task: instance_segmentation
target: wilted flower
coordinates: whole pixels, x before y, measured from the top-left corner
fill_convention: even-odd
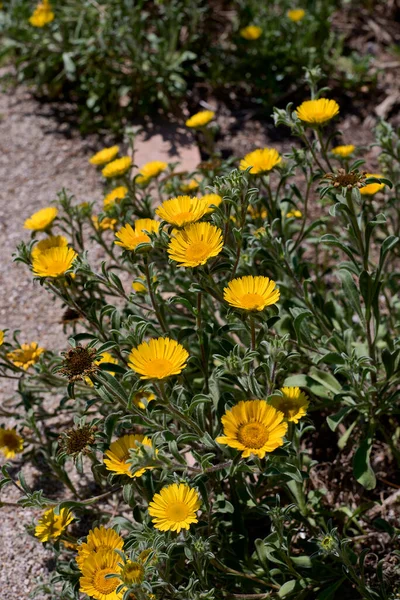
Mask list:
[[[61,451],[65,452],[68,456],[75,458],[80,454],[86,454],[90,453],[91,449],[90,447],[95,443],[95,434],[97,430],[96,426],[86,424],[80,427],[74,427],[67,430],[60,435],[59,440],[59,444]]]
[[[74,382],[72,381],[84,380],[97,372],[99,368],[95,361],[96,351],[95,349],[82,346],[77,346],[64,353],[63,367],[60,369],[60,373],[68,377],[69,381]]]
[[[339,168],[336,173],[329,173],[324,176],[324,179],[328,180],[334,187],[343,187],[349,189],[353,188],[357,188],[361,189],[365,184],[366,174],[355,170],[347,172],[343,168]]]

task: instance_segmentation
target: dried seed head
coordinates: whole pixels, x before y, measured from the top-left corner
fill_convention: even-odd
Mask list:
[[[59,439],[59,443],[61,451],[64,451],[67,455],[75,457],[80,453],[87,454],[90,452],[90,446],[94,444],[95,440],[95,433],[97,430],[96,426],[87,425],[80,427],[72,428],[62,433]]]
[[[95,373],[99,368],[95,363],[96,349],[80,346],[78,346],[67,351],[64,355],[63,367],[60,369],[60,373],[68,377],[69,381],[71,382],[79,380],[83,380],[87,377]]]
[[[350,189],[355,187],[360,188],[365,185],[366,177],[366,172],[361,173],[356,170],[351,171],[347,173],[343,168],[339,168],[336,173],[328,173],[323,178],[329,180],[334,187],[344,187]]]

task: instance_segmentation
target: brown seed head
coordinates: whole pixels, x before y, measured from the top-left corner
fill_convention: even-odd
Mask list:
[[[365,185],[366,177],[366,173],[361,173],[356,170],[351,171],[347,173],[343,168],[339,168],[336,173],[328,173],[323,178],[329,180],[334,187],[344,187],[348,189],[355,187],[360,188]]]
[[[95,441],[95,432],[97,431],[97,427],[86,424],[82,427],[72,428],[64,432],[60,435],[59,441],[60,449],[70,456],[75,456],[80,453],[86,454],[90,452],[90,447]]]
[[[70,382],[82,380],[98,371],[98,367],[94,362],[96,354],[96,349],[80,346],[78,346],[67,351],[64,355],[63,367],[60,371],[60,373],[68,377]]]

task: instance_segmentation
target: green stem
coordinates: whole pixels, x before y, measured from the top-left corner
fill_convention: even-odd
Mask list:
[[[145,273],[147,284],[148,290],[153,308],[158,321],[163,333],[168,333],[168,327],[167,327],[162,314],[158,307],[157,301],[154,292],[152,288],[152,284],[150,274],[147,253],[144,256],[144,261]]]

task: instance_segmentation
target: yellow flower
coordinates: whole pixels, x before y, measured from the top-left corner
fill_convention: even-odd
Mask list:
[[[249,25],[240,30],[240,36],[245,39],[253,41],[258,39],[262,34],[262,28],[258,26],[253,25]]]
[[[140,584],[143,580],[145,571],[143,564],[140,562],[136,562],[129,560],[123,566],[120,576],[123,582],[129,586],[136,584]]]
[[[276,150],[272,148],[265,148],[253,151],[245,156],[241,161],[239,166],[240,170],[244,171],[251,166],[250,173],[254,175],[266,173],[272,170],[276,165],[281,164],[282,158]]]
[[[132,283],[132,287],[136,293],[146,293],[147,291],[147,285],[146,276],[142,275],[138,277],[139,281],[135,281]],[[153,275],[152,280],[153,284],[157,281],[157,277]]]
[[[135,393],[133,397],[133,404],[139,408],[144,410],[150,402],[155,400],[156,396],[151,392],[143,390],[140,391],[136,393]]]
[[[92,221],[94,226],[96,230],[101,231],[111,229],[109,230],[114,230],[117,223],[117,219],[106,217],[99,221],[99,217],[97,215],[93,215],[95,216],[92,216]]]
[[[246,458],[253,454],[262,459],[268,453],[283,445],[283,438],[287,430],[287,423],[285,422],[283,413],[278,411],[263,400],[250,400],[246,401],[241,401],[231,409],[226,411],[225,415],[221,419],[225,435],[215,439],[219,444],[225,444],[242,452],[242,457]]]
[[[80,570],[82,571],[82,566],[88,557],[98,552],[107,551],[114,552],[115,549],[122,550],[124,543],[122,538],[114,529],[101,526],[89,531],[86,542],[84,542],[78,546],[78,554],[76,558],[76,561]]]
[[[165,221],[176,226],[181,227],[200,220],[205,214],[208,208],[208,203],[198,198],[185,195],[186,196],[179,196],[165,201],[155,211],[158,216]]]
[[[339,105],[335,100],[331,100],[324,98],[319,99],[304,101],[295,111],[298,118],[303,121],[309,124],[313,124],[317,125],[325,123],[334,117],[339,113]]]
[[[106,195],[103,201],[104,209],[106,210],[110,208],[117,202],[123,199],[127,196],[128,192],[128,188],[124,186],[120,186],[115,188],[110,192]]]
[[[276,283],[267,277],[261,276],[244,276],[230,281],[228,285],[224,290],[224,298],[230,305],[240,309],[251,311],[261,311],[266,307],[277,303],[280,296],[280,292],[276,287]]]
[[[114,145],[114,146],[106,148],[98,152],[91,157],[88,161],[93,165],[103,165],[113,160],[117,155],[119,151],[119,145]]]
[[[39,360],[39,356],[45,351],[44,348],[38,347],[37,342],[33,342],[29,344],[23,344],[17,349],[12,351],[7,354],[7,358],[16,366],[22,368],[26,370],[33,365]]]
[[[261,208],[253,206],[254,205],[249,205],[247,210],[248,214],[253,218],[251,219],[260,219],[264,220],[267,218],[268,214],[266,208],[262,207]]]
[[[3,344],[5,335],[5,331],[1,330],[0,331],[0,347]]]
[[[19,436],[15,428],[11,429],[6,429],[0,428],[0,449],[6,459],[11,459],[15,457],[15,455],[21,453],[23,450],[23,438]]]
[[[74,261],[78,254],[71,248],[64,246],[60,247],[53,247],[34,256],[32,265],[34,274],[40,277],[50,277],[55,278],[63,275],[71,268]]]
[[[330,151],[334,154],[334,155],[342,158],[346,158],[351,155],[354,151],[356,146],[352,145],[340,145],[335,147]]]
[[[191,179],[189,182],[185,183],[181,183],[180,188],[184,193],[188,193],[193,191],[197,189],[199,186],[199,182],[195,179]]]
[[[29,22],[32,26],[40,28],[53,21],[55,17],[54,13],[52,12],[52,8],[48,1],[49,0],[44,0],[43,2],[39,2],[36,7],[32,15],[29,19]]]
[[[151,179],[158,176],[160,174],[168,167],[168,163],[160,161],[153,161],[148,163],[147,163],[141,167],[139,171],[139,175],[137,176],[136,181],[141,184],[145,184]]]
[[[221,252],[223,245],[223,235],[221,229],[206,222],[201,222],[186,226],[183,230],[177,231],[169,243],[168,250],[169,257],[174,261],[185,267],[194,267],[205,264],[209,258],[217,256]]]
[[[297,9],[292,9],[287,11],[287,15],[290,20],[294,22],[298,22],[302,20],[306,14],[304,9],[299,8]]]
[[[135,250],[138,245],[151,242],[150,236],[144,232],[154,233],[158,233],[160,222],[150,219],[139,219],[134,222],[134,229],[130,224],[126,224],[115,234],[119,241],[115,241],[114,243],[128,250]]]
[[[199,128],[203,127],[213,120],[215,116],[215,111],[205,110],[196,113],[189,118],[185,123],[187,127],[192,128]]]
[[[117,587],[122,583],[118,576],[114,577],[105,577],[112,574],[119,575],[121,569],[118,563],[121,559],[116,552],[108,550],[100,550],[100,551],[89,555],[82,566],[82,576],[80,579],[80,591],[97,600],[122,600],[124,590],[116,592]]]
[[[49,228],[52,224],[58,213],[57,208],[53,207],[49,207],[40,210],[33,214],[30,218],[26,219],[24,224],[24,228],[35,231],[43,231]]]
[[[157,338],[140,344],[137,348],[133,348],[129,356],[128,366],[137,373],[141,375],[141,379],[163,379],[173,375],[179,374],[186,366],[189,355],[182,345],[175,341],[169,338]]]
[[[189,530],[191,524],[198,522],[196,513],[200,506],[200,499],[198,494],[195,490],[184,483],[173,484],[163,487],[159,493],[155,494],[148,510],[155,527],[161,531],[175,531],[178,533],[183,529]]]
[[[127,475],[132,478],[137,477],[141,477],[147,469],[150,469],[154,467],[147,467],[136,470],[133,474],[130,470],[130,464],[127,462],[130,457],[130,450],[134,450],[139,458],[142,453],[140,445],[142,444],[151,449],[153,448],[151,440],[147,436],[141,435],[127,434],[113,442],[105,453],[104,463],[105,463],[107,470],[114,472],[121,475]]]
[[[39,520],[35,530],[35,536],[42,542],[46,542],[51,539],[60,537],[63,532],[72,521],[74,518],[73,514],[67,508],[63,508],[60,510],[58,515],[56,515],[53,508],[47,509]]]
[[[373,195],[380,191],[385,187],[385,183],[370,183],[359,189],[360,193],[363,195]],[[373,177],[379,178],[379,179],[383,177],[383,175],[379,174],[366,173],[366,178]]]
[[[125,174],[130,168],[132,164],[132,160],[129,156],[125,156],[109,163],[102,169],[102,175],[107,178],[119,177]]]
[[[95,360],[93,364],[95,365],[99,365],[103,363],[105,363],[118,364],[118,360],[113,357],[110,353],[106,352],[102,352],[102,357],[97,360]],[[94,385],[90,378],[89,377],[85,377],[85,382],[89,385],[93,387]]]
[[[283,387],[281,389],[282,395],[273,395],[269,400],[269,404],[273,406],[276,410],[281,411],[284,415],[285,419],[291,422],[297,423],[299,419],[306,415],[307,409],[309,404],[308,397],[297,387]]]
[[[46,251],[52,248],[68,247],[68,241],[62,234],[57,236],[50,236],[38,242],[33,248],[31,254],[32,259],[37,256],[42,252]]]
[[[200,200],[206,203],[208,207],[206,213],[208,214],[213,212],[214,210],[213,206],[214,207],[218,207],[222,203],[223,199],[220,195],[216,194],[207,194],[200,197]]]
[[[301,211],[296,209],[293,209],[286,214],[286,218],[302,218],[303,215]]]

